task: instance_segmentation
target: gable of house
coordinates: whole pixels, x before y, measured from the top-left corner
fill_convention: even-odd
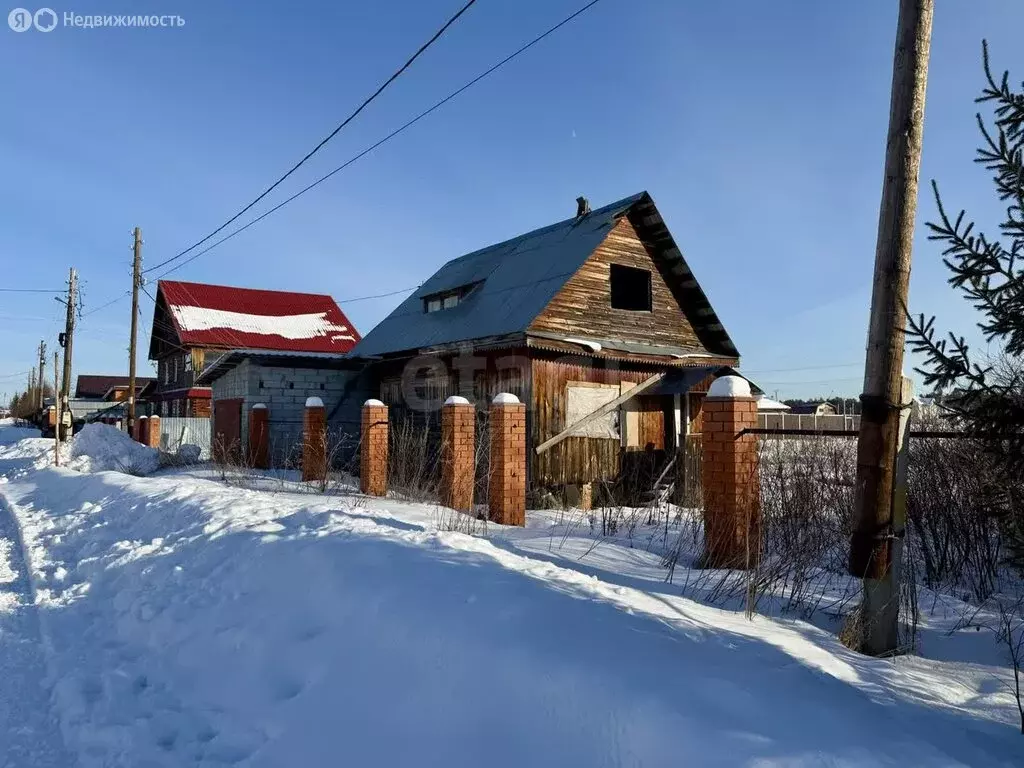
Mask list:
[[[583,264],[565,283],[529,327],[530,333],[542,332],[573,338],[600,340],[617,340],[684,349],[694,352],[706,351],[686,314],[677,302],[666,280],[643,243],[629,218],[622,217]]]
[[[363,339],[351,353],[356,356],[378,356],[457,345],[461,343],[515,339],[525,340],[529,334],[561,342],[565,339],[639,344],[645,353],[681,356],[691,352],[734,359],[739,354],[682,256],[649,195],[645,191],[590,212],[457,258],[444,265]],[[619,310],[601,317],[585,311],[607,303],[610,289],[606,278],[615,263],[649,272],[656,312],[645,318]]]

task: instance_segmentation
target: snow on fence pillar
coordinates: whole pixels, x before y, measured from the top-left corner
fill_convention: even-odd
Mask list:
[[[147,418],[146,437],[145,444],[151,447],[159,449],[161,440],[160,423],[160,418],[157,414]]]
[[[148,444],[148,417],[144,415],[137,418],[135,424],[135,435],[133,436],[136,441],[143,444]]]
[[[740,436],[744,429],[757,427],[757,405],[746,380],[738,376],[725,376],[714,380],[703,403],[702,449],[702,474],[705,540],[702,564],[710,568],[747,568],[757,566],[761,548],[761,520],[757,437],[751,434]]]
[[[490,462],[489,485],[489,519],[499,524],[525,526],[526,464],[525,405],[519,402],[515,395],[503,393],[495,396],[490,409]]]
[[[387,491],[388,444],[389,440],[388,408],[381,400],[369,399],[363,405],[361,416],[360,481],[361,491],[365,494],[375,496],[385,496]]]
[[[323,401],[318,397],[310,397],[306,400],[303,425],[303,454],[302,481],[319,480],[324,480],[327,471],[326,438],[326,416]]]
[[[253,405],[249,412],[248,435],[248,455],[251,466],[257,469],[269,469],[269,435],[268,422],[269,414],[266,404],[258,403]]]
[[[441,503],[458,511],[470,512],[473,508],[475,469],[475,408],[465,397],[453,396],[448,398],[442,409]]]

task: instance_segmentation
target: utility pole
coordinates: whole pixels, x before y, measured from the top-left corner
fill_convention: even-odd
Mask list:
[[[73,340],[77,294],[77,275],[75,270],[72,266],[69,273],[69,280],[65,330],[62,336],[62,344],[64,351],[61,392],[61,416],[70,415],[69,395],[71,383]],[[66,439],[68,435],[61,421],[57,428],[62,439]]]
[[[39,410],[43,410],[44,400],[44,388],[45,374],[44,374],[46,358],[46,346],[45,341],[40,341],[39,348],[39,389],[37,401]]]
[[[904,327],[906,315],[923,132],[924,113],[934,0],[900,0],[895,49],[883,188],[880,208],[857,457],[854,531],[852,536],[849,566],[851,574],[864,579],[864,594],[853,643],[857,650],[876,656],[895,652],[903,521],[896,517],[906,511],[894,504],[896,464],[901,413],[904,407],[902,377],[905,338]]]
[[[61,401],[59,386],[59,375],[58,354],[55,349],[54,354],[54,392],[55,406],[54,451],[55,466],[60,466],[59,444],[60,446],[59,432],[62,418]]]
[[[136,356],[139,291],[141,279],[141,253],[142,241],[140,228],[134,228],[132,300],[132,311],[130,327],[129,364],[129,376],[127,400],[127,418],[126,423],[128,434],[134,435],[134,429],[136,410],[135,396],[136,392]]]

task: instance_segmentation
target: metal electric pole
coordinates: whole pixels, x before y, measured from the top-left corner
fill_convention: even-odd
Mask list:
[[[896,39],[882,197],[880,207],[857,458],[854,531],[851,538],[850,573],[864,579],[864,595],[857,626],[856,649],[875,656],[894,652],[897,648],[897,627],[903,520],[896,518],[905,514],[903,505],[894,504],[896,489],[896,463],[900,440],[900,417],[905,408],[902,373],[905,339],[905,325],[922,144],[926,88],[934,4],[934,0],[900,0]]]
[[[134,231],[132,297],[132,310],[130,326],[129,365],[129,377],[127,399],[127,417],[126,422],[127,430],[130,435],[134,434],[136,407],[135,397],[136,393],[136,356],[139,291],[141,279],[141,253],[142,241],[140,228],[136,227]]]
[[[77,274],[73,266],[69,273],[69,279],[68,294],[66,304],[66,319],[65,330],[61,337],[61,342],[64,349],[64,354],[61,391],[61,417],[71,423],[69,396],[71,385],[73,339],[77,298]],[[65,430],[62,422],[57,426],[61,439],[67,439],[69,430]]]

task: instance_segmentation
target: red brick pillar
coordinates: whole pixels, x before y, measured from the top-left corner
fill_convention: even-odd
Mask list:
[[[137,417],[135,423],[135,433],[134,437],[136,441],[145,445],[148,444],[148,421],[147,416],[143,415],[144,416]]]
[[[251,466],[257,469],[269,469],[269,429],[268,425],[269,413],[266,404],[258,403],[252,406],[249,412],[248,431],[248,455]]]
[[[526,421],[525,407],[513,394],[503,393],[495,396],[490,409],[490,461],[489,484],[489,519],[499,524],[525,526],[526,466]]]
[[[472,512],[475,477],[475,408],[465,397],[453,396],[448,398],[442,409],[441,503],[456,510],[467,512]]]
[[[161,436],[160,427],[160,418],[157,414],[147,418],[146,425],[147,423],[146,443],[148,446],[159,449]]]
[[[365,494],[375,496],[385,496],[387,491],[388,445],[388,408],[381,400],[371,399],[366,401],[362,409],[361,420],[360,477],[361,491]]]
[[[757,439],[755,435],[739,435],[744,429],[757,427],[757,406],[746,380],[737,376],[724,376],[713,382],[703,403],[702,450],[702,474],[705,540],[702,564],[710,568],[744,568],[758,565],[761,546],[761,521]]]
[[[325,479],[327,471],[326,438],[326,414],[322,400],[318,397],[310,397],[306,399],[303,426],[303,448],[302,481],[308,481],[313,480],[317,481]]]

